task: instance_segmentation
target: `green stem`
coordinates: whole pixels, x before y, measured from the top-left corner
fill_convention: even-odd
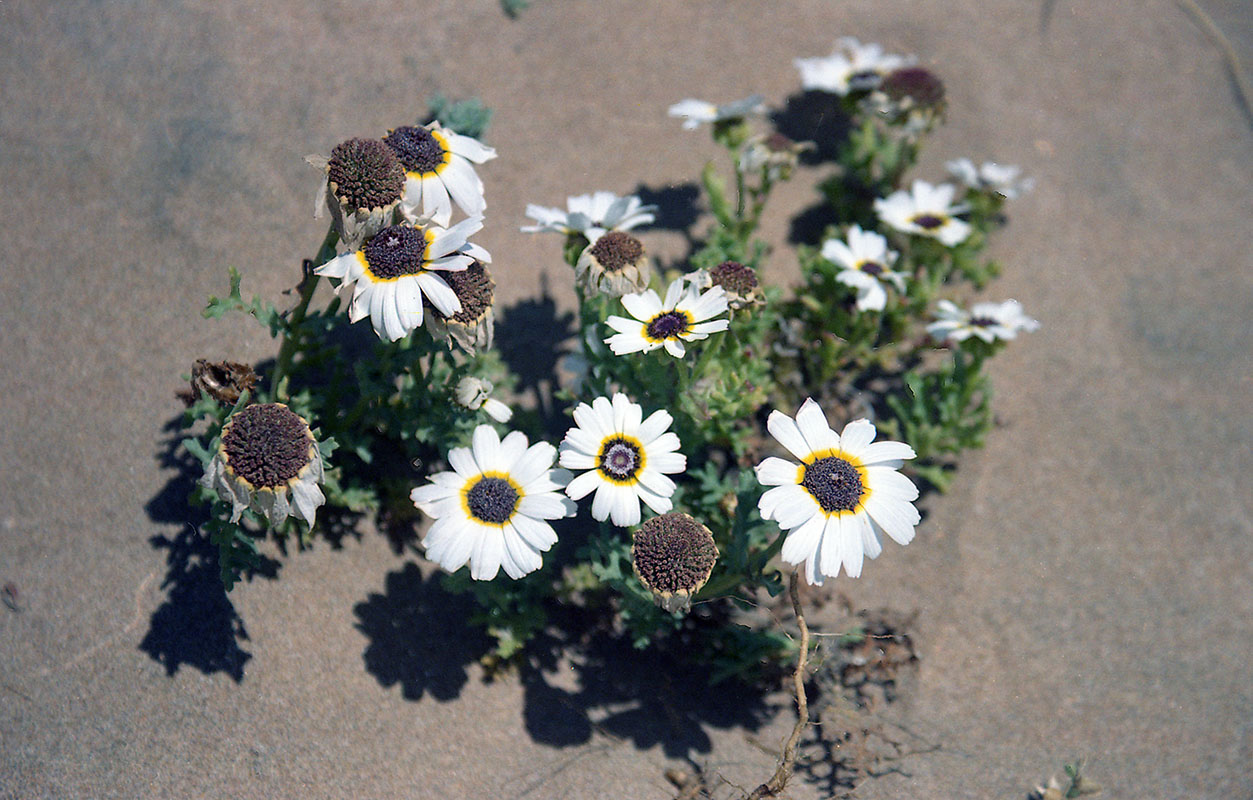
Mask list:
[[[288,399],[287,383],[288,376],[298,343],[298,330],[306,317],[308,308],[320,278],[313,270],[330,260],[335,254],[335,249],[339,238],[338,233],[332,223],[308,270],[302,279],[300,287],[300,301],[288,320],[272,377],[270,401],[284,401]]]

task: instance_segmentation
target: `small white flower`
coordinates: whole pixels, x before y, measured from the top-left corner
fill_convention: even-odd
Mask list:
[[[390,131],[383,140],[398,156],[406,172],[405,194],[400,208],[411,220],[428,219],[441,227],[447,227],[451,219],[453,201],[468,216],[482,216],[486,207],[483,184],[470,163],[481,164],[497,156],[495,150],[470,137],[458,134],[435,121],[425,126],[404,126]]]
[[[423,296],[444,315],[452,315],[462,310],[458,295],[437,272],[464,270],[473,260],[489,264],[492,258],[483,248],[468,242],[467,237],[482,227],[482,217],[470,217],[449,228],[430,226],[424,229],[406,225],[397,225],[385,228],[368,240],[359,250],[341,255],[316,268],[316,274],[340,279],[336,294],[355,283],[349,311],[349,319],[355,323],[368,315],[379,338],[396,341],[421,325],[423,320]]]
[[[817,403],[807,398],[794,419],[774,409],[767,419],[768,430],[801,464],[770,456],[755,468],[759,483],[769,487],[757,504],[763,518],[775,520],[787,532],[780,556],[789,564],[805,563],[805,577],[811,585],[821,585],[825,577],[837,577],[842,566],[850,577],[860,576],[864,557],[876,558],[882,550],[880,535],[885,533],[903,546],[911,541],[920,518],[912,503],[920,494],[912,482],[898,471],[903,460],[915,458],[915,451],[905,443],[886,441],[874,443],[876,427],[865,418],[848,423],[840,434],[834,433]]]
[[[318,483],[322,482],[324,469],[320,451],[306,420],[281,403],[249,405],[232,415],[223,426],[217,450],[200,482],[202,486],[216,491],[220,498],[232,504],[231,522],[238,522],[243,511],[249,507],[264,516],[271,527],[277,527],[291,514],[313,526],[317,508],[326,502]]]
[[[559,493],[571,477],[565,469],[551,469],[557,449],[543,441],[530,446],[524,434],[512,431],[502,441],[489,424],[476,427],[470,448],[452,448],[447,456],[453,470],[432,475],[430,484],[413,489],[410,496],[416,506],[435,520],[422,542],[427,557],[452,573],[468,562],[473,580],[492,580],[502,566],[509,578],[517,579],[542,567],[541,553],[549,550],[558,538],[548,521],[573,515],[577,511],[573,502]]]
[[[726,319],[710,320],[728,309],[725,291],[718,285],[699,295],[694,287],[686,287],[683,279],[679,278],[671,283],[663,301],[652,289],[622,297],[622,304],[634,319],[613,315],[607,318],[606,323],[618,333],[604,340],[617,356],[637,352],[648,352],[664,346],[668,354],[681,359],[685,353],[684,341],[704,340],[712,333],[726,330],[730,322]]]
[[[744,99],[721,105],[695,99],[686,99],[669,107],[668,116],[685,118],[682,127],[686,130],[693,130],[703,123],[714,123],[730,119],[741,118],[751,114],[760,114],[765,112],[764,96],[756,94]]]
[[[967,210],[966,206],[953,204],[956,187],[951,184],[933,185],[921,180],[915,180],[910,190],[898,190],[886,198],[875,198],[874,207],[880,219],[894,228],[903,232],[935,238],[947,246],[952,247],[964,241],[971,233],[971,225],[955,216]]]
[[[554,232],[566,235],[583,233],[592,243],[609,230],[626,231],[654,221],[657,206],[643,204],[639,197],[632,195],[621,197],[606,191],[598,191],[589,195],[571,196],[567,198],[567,211],[530,204],[526,208],[526,215],[539,224],[519,228],[523,232]]]
[[[913,59],[884,53],[881,46],[875,43],[861,44],[855,37],[841,37],[836,44],[831,56],[795,59],[794,63],[799,71],[803,89],[827,91],[843,96],[850,92],[873,89],[887,73],[900,67],[913,63]]]
[[[1019,332],[1033,332],[1039,328],[1039,322],[1025,315],[1019,302],[1015,300],[1008,300],[1001,303],[985,302],[976,304],[968,311],[947,300],[940,300],[937,306],[937,320],[926,327],[927,333],[935,339],[960,342],[972,336],[992,344],[996,339],[1014,340]]]
[[[673,419],[667,411],[659,410],[642,420],[642,407],[632,402],[623,394],[617,392],[611,401],[603,396],[595,399],[591,405],[580,403],[573,412],[576,425],[568,430],[560,447],[560,465],[573,470],[588,470],[570,481],[565,493],[577,501],[595,490],[591,516],[600,521],[612,518],[613,524],[623,527],[637,525],[641,519],[640,500],[658,514],[669,512],[675,483],[665,475],[686,470],[686,457],[677,451],[681,442],[675,433],[668,431]]]
[[[838,281],[857,290],[856,306],[858,310],[882,311],[886,304],[886,294],[881,282],[885,281],[893,284],[899,293],[904,291],[905,273],[890,271],[899,255],[888,248],[886,239],[877,233],[864,231],[855,223],[848,231],[847,242],[836,239],[824,241],[821,252],[821,257],[845,267],[836,277]]]
[[[977,190],[993,192],[1009,199],[1013,199],[1031,190],[1035,184],[1033,179],[1020,177],[1021,168],[1015,165],[1002,165],[995,162],[986,162],[977,169],[970,159],[962,158],[946,162],[946,168],[953,177],[966,186]]]
[[[476,410],[480,408],[491,417],[499,422],[504,423],[508,422],[512,416],[512,411],[508,406],[498,400],[490,397],[494,385],[489,381],[472,376],[466,376],[460,380],[455,392],[455,397],[458,403],[467,409]]]

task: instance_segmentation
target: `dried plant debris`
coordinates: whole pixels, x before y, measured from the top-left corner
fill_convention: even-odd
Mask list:
[[[809,783],[821,786],[829,798],[850,798],[863,780],[893,773],[906,774],[901,762],[908,757],[938,751],[942,746],[925,739],[897,723],[890,722],[841,697],[821,704],[818,715],[818,724],[814,726],[814,739],[806,744],[804,757],[798,762],[797,771]]]
[[[1077,759],[1073,762],[1065,764],[1064,769],[1067,781],[1064,785],[1056,776],[1051,776],[1045,784],[1036,787],[1028,796],[1028,800],[1065,800],[1098,794],[1102,791],[1102,786],[1086,778],[1083,774],[1085,763],[1084,759]]]
[[[194,364],[189,388],[179,392],[179,396],[188,407],[204,396],[210,396],[226,407],[233,407],[244,391],[253,391],[258,377],[250,365],[227,361],[211,362],[206,359],[197,359]]]
[[[904,613],[882,608],[874,610],[864,610],[852,615],[855,624],[851,631],[838,637],[829,637],[821,639],[822,662],[813,678],[827,696],[843,696],[860,708],[875,711],[896,700],[899,694],[901,683],[919,662],[919,655],[910,632],[916,622],[918,612]]]

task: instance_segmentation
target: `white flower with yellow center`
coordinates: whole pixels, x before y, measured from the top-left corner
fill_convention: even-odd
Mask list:
[[[912,482],[898,471],[904,460],[916,457],[909,445],[893,441],[873,442],[877,431],[870,421],[862,419],[848,423],[840,435],[833,432],[817,402],[807,398],[794,419],[774,409],[767,420],[768,432],[799,460],[800,464],[770,456],[755,468],[759,483],[771,487],[761,497],[757,506],[764,519],[774,519],[787,534],[780,555],[789,564],[805,563],[805,577],[811,585],[821,585],[825,577],[837,577],[842,566],[851,578],[860,576],[864,557],[875,558],[881,551],[880,534],[885,533],[903,546],[911,541],[920,518],[912,503],[920,494]]]
[[[292,514],[313,526],[316,509],[326,501],[318,484],[322,481],[324,469],[320,451],[306,420],[282,403],[249,405],[232,415],[223,426],[217,449],[200,483],[232,504],[231,522],[238,522],[243,511],[249,508],[263,515],[271,527],[276,527]]]
[[[675,433],[668,431],[673,419],[667,411],[659,410],[642,420],[642,406],[632,402],[623,394],[617,392],[611,401],[603,396],[595,399],[591,405],[580,403],[573,412],[576,427],[570,428],[560,446],[559,465],[574,470],[587,470],[570,481],[565,493],[575,501],[596,490],[592,505],[592,517],[600,521],[611,519],[614,525],[625,527],[637,525],[641,519],[640,500],[661,515],[673,507],[670,499],[676,485],[667,475],[686,470],[686,457],[677,451],[681,442]]]
[[[885,74],[911,63],[912,59],[897,55],[885,54],[881,46],[875,43],[862,44],[855,37],[843,37],[838,39],[831,56],[795,59],[794,64],[800,73],[802,88],[806,90],[818,90],[830,92],[843,96],[853,91],[863,91],[875,88]]]
[[[396,341],[421,325],[423,320],[423,296],[444,315],[454,315],[462,310],[457,294],[438,272],[465,270],[474,260],[489,264],[492,258],[484,249],[467,241],[467,237],[482,227],[482,217],[471,217],[449,228],[430,226],[424,229],[406,225],[396,225],[385,228],[365,242],[360,249],[334,258],[314,270],[317,275],[336,278],[341,281],[334,291],[338,293],[354,285],[348,316],[353,323],[369,316],[379,337]]]
[[[568,235],[581,234],[593,243],[607,231],[626,231],[654,221],[657,206],[643,204],[639,197],[632,195],[620,197],[611,192],[599,191],[592,194],[567,197],[567,211],[528,203],[525,213],[539,224],[519,228],[523,233],[552,232]]]
[[[663,346],[670,355],[681,359],[686,353],[684,341],[704,340],[712,333],[726,330],[729,325],[728,319],[710,319],[726,311],[728,307],[725,291],[718,285],[701,294],[680,277],[671,283],[663,301],[652,289],[622,297],[623,306],[635,319],[612,315],[605,322],[618,333],[604,340],[615,354],[620,355],[637,352],[650,352]]]
[[[835,276],[837,281],[857,290],[856,306],[858,310],[883,311],[887,296],[881,282],[891,282],[899,292],[903,292],[905,275],[890,269],[898,257],[897,253],[889,250],[886,239],[877,233],[862,230],[859,225],[854,224],[849,230],[845,241],[830,239],[823,243],[821,251],[822,257],[845,268]]]
[[[1019,302],[1011,299],[1000,303],[989,302],[977,303],[968,311],[947,300],[941,300],[937,305],[937,320],[927,325],[927,333],[935,339],[960,342],[972,336],[990,344],[997,340],[1014,340],[1019,332],[1033,332],[1041,326],[1038,321],[1025,315]]]
[[[425,126],[405,126],[391,130],[383,140],[397,155],[405,170],[406,178],[402,210],[410,219],[425,219],[446,227],[450,223],[453,201],[468,216],[482,216],[486,207],[483,184],[470,163],[481,164],[496,157],[495,150],[470,137],[461,135],[443,127],[437,121]]]
[[[910,190],[898,190],[886,198],[875,198],[874,207],[880,219],[894,228],[903,232],[935,238],[947,246],[952,247],[964,241],[971,233],[971,225],[955,216],[967,210],[966,206],[953,204],[956,188],[953,184],[934,185],[915,179]]]
[[[482,424],[474,430],[471,448],[452,448],[447,456],[453,470],[432,475],[430,484],[413,489],[410,496],[415,506],[435,520],[422,542],[428,558],[452,573],[468,562],[473,580],[492,580],[502,567],[510,578],[517,579],[542,567],[542,556],[558,539],[548,520],[571,516],[577,511],[573,501],[559,493],[571,477],[566,470],[552,468],[557,449],[543,441],[529,447],[525,434],[511,431],[502,441],[492,427]]]
[[[668,116],[685,118],[682,127],[686,130],[693,130],[703,123],[713,123],[740,118],[753,114],[760,114],[765,112],[764,96],[756,94],[741,100],[719,105],[696,99],[686,99],[669,107]]]

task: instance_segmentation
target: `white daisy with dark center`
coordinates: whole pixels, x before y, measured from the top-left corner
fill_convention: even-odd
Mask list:
[[[656,603],[669,612],[690,610],[692,598],[706,582],[718,557],[718,550],[710,530],[686,513],[672,512],[654,517],[644,522],[633,534],[632,563],[635,574],[652,594]]]
[[[431,483],[413,489],[410,496],[416,507],[435,520],[422,542],[427,557],[452,573],[468,562],[473,580],[493,580],[502,567],[510,578],[517,579],[542,567],[541,553],[548,551],[558,538],[548,521],[574,515],[575,503],[560,493],[571,477],[565,469],[552,469],[557,449],[544,441],[528,446],[526,435],[513,431],[501,439],[490,425],[480,425],[474,430],[471,448],[452,448],[447,456],[452,470],[431,475]]]
[[[1011,299],[1000,303],[989,302],[977,303],[969,310],[962,309],[950,301],[942,300],[937,304],[936,321],[927,325],[927,332],[933,339],[960,342],[972,336],[990,344],[997,340],[1014,340],[1019,332],[1033,332],[1041,326],[1038,321],[1025,315],[1019,302]]]
[[[763,114],[766,108],[763,95],[756,94],[743,99],[720,105],[696,99],[686,99],[670,106],[667,115],[684,119],[682,126],[684,130],[693,130],[703,123],[716,123],[743,118],[751,114]]]
[[[728,304],[725,291],[717,285],[702,293],[679,278],[671,283],[663,300],[651,289],[635,294],[624,295],[621,302],[634,319],[614,315],[608,316],[606,323],[618,333],[604,340],[615,354],[620,355],[637,352],[650,352],[663,346],[671,356],[682,358],[686,351],[684,342],[703,340],[712,333],[725,331],[729,325],[728,319],[710,319],[728,310]]]
[[[520,227],[521,232],[553,232],[567,235],[582,234],[592,243],[608,231],[626,231],[654,221],[657,206],[643,204],[639,197],[632,195],[620,197],[609,191],[598,191],[590,195],[568,196],[567,201],[567,210],[528,204],[524,213],[539,224]]]
[[[890,283],[900,292],[904,292],[905,273],[891,271],[891,267],[898,257],[897,253],[889,250],[886,238],[872,231],[863,231],[859,225],[854,224],[848,231],[845,241],[830,239],[822,243],[821,256],[845,268],[835,276],[837,281],[857,290],[856,309],[882,311],[886,305],[887,295],[882,283]]]
[[[848,423],[840,434],[833,432],[817,402],[807,398],[794,419],[777,410],[770,412],[767,429],[800,463],[770,456],[755,468],[759,483],[771,487],[761,497],[757,506],[764,520],[774,519],[787,534],[780,555],[787,564],[804,564],[806,581],[819,586],[826,577],[836,577],[842,568],[851,578],[860,576],[864,557],[875,558],[881,551],[880,535],[885,533],[903,546],[911,541],[920,518],[913,504],[919,492],[912,482],[898,471],[905,459],[915,458],[915,451],[906,444],[892,441],[874,442],[876,431],[872,422],[862,419]]]
[[[496,151],[471,137],[460,135],[436,122],[423,126],[403,126],[390,131],[383,140],[396,154],[404,168],[406,179],[401,209],[409,218],[429,220],[440,226],[449,226],[454,202],[468,216],[482,216],[486,207],[483,184],[470,163],[481,164],[496,157]]]
[[[874,89],[887,73],[913,62],[910,58],[884,53],[882,47],[875,43],[862,44],[854,37],[838,38],[831,56],[795,59],[794,64],[799,71],[803,89],[824,91],[843,96],[851,92]]]
[[[355,323],[368,315],[379,338],[396,341],[423,324],[423,297],[443,314],[450,316],[463,310],[457,294],[440,275],[439,271],[462,271],[475,261],[489,263],[492,259],[486,250],[468,241],[468,236],[482,228],[482,217],[470,217],[447,229],[436,226],[421,228],[405,225],[388,226],[366,241],[359,250],[341,255],[316,268],[315,274],[340,279],[336,294],[353,285],[352,301],[349,306],[349,319]]]
[[[641,406],[632,402],[623,394],[617,393],[612,398],[597,397],[590,406],[581,402],[573,412],[576,427],[570,428],[560,446],[560,466],[585,471],[570,481],[565,493],[575,501],[594,491],[591,516],[600,521],[611,519],[613,524],[624,527],[638,524],[641,517],[640,500],[658,514],[671,510],[675,482],[666,476],[686,470],[686,457],[677,451],[681,444],[678,436],[668,430],[673,420],[668,412],[659,409],[644,420]]]
[[[306,420],[281,403],[251,404],[233,414],[223,426],[215,454],[200,482],[202,486],[216,491],[220,498],[232,504],[231,522],[238,522],[243,511],[249,508],[263,515],[271,527],[277,527],[291,514],[313,526],[317,508],[326,501],[319,485],[323,477],[323,463],[318,446]]]
[[[968,210],[964,205],[955,205],[953,201],[957,188],[951,184],[933,185],[921,180],[914,180],[910,190],[898,190],[886,198],[875,198],[874,207],[880,219],[892,227],[903,232],[937,239],[947,246],[952,247],[964,241],[971,233],[971,225],[955,216]]]

